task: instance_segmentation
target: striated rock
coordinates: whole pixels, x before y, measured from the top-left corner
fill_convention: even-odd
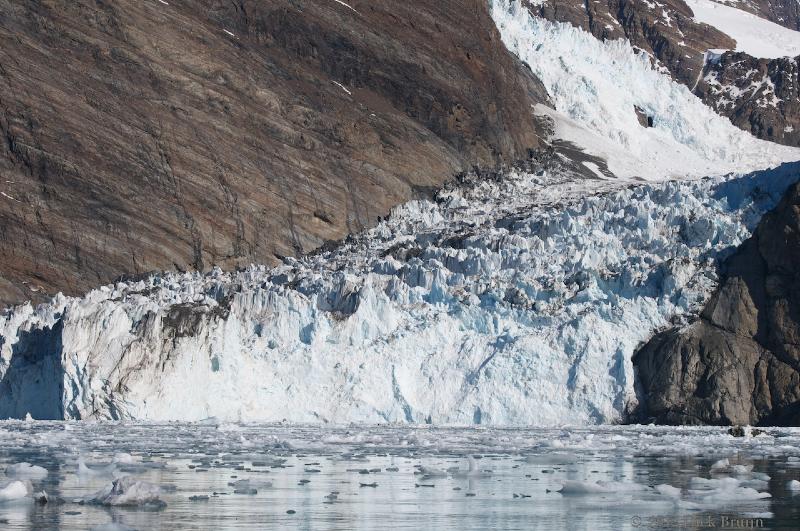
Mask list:
[[[541,141],[529,108],[548,99],[541,85],[503,46],[483,0],[424,2],[302,0],[156,2],[79,0],[42,2],[0,1],[0,303],[43,299],[59,290],[74,295],[125,274],[172,269],[236,268],[254,262],[273,264],[281,257],[301,253],[374,223],[394,205],[425,192],[473,165],[488,167],[522,158]]]
[[[657,335],[634,355],[640,393],[639,419],[671,424],[690,423],[772,425],[799,425],[800,421],[800,273],[796,265],[800,262],[800,185],[795,184],[787,193],[776,209],[764,217],[753,236],[744,243],[728,261],[722,282],[696,323],[684,328],[673,328]]]

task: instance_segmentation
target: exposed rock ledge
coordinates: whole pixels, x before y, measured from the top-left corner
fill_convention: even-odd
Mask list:
[[[64,0],[41,2],[0,1],[0,305],[47,300],[55,293],[80,294],[123,275],[158,270],[210,270],[215,264],[228,270],[254,263],[277,264],[282,256],[300,254],[373,224],[390,209],[474,166],[489,167],[527,157],[529,148],[541,147],[531,108],[548,99],[540,83],[504,47],[483,0],[426,2],[290,0],[196,0],[179,2]]]
[[[800,421],[800,262],[800,184],[794,184],[775,209],[763,218],[753,236],[745,242],[729,260],[720,286],[703,311],[700,320],[685,328],[674,328],[654,336],[634,357],[641,393],[639,420],[671,424],[699,424],[799,425]]]

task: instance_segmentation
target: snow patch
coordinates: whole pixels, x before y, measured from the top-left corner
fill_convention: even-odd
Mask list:
[[[707,24],[716,28],[736,40],[736,51],[741,51],[758,58],[794,57],[800,54],[800,32],[792,30],[750,13],[730,6],[720,4],[712,0],[686,0],[687,5],[692,9],[696,21]]]
[[[359,12],[354,8],[348,4],[341,0],[334,0],[334,1],[343,6],[357,13]]]
[[[331,82],[340,88],[349,95],[352,95],[352,92],[348,89],[342,84],[334,80]]]

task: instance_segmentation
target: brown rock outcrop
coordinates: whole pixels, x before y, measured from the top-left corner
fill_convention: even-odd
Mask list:
[[[797,84],[798,74],[800,70],[800,57],[791,58],[763,59],[754,58],[744,53],[726,52],[718,58],[707,62],[702,79],[696,86],[695,93],[706,103],[722,115],[728,116],[734,124],[760,138],[788,145],[800,146],[800,89]]]
[[[763,218],[753,236],[745,242],[729,260],[720,286],[703,311],[700,319],[689,327],[671,329],[655,336],[633,358],[641,393],[638,420],[672,424],[715,424],[800,425],[800,267],[800,184],[795,184],[785,195],[778,207]]]
[[[56,0],[0,2],[0,303],[12,303],[61,291],[74,295],[123,275],[158,269],[231,268],[254,262],[273,263],[280,256],[304,252],[372,223],[392,207],[474,165],[489,167],[524,157],[541,142],[530,111],[533,104],[548,100],[542,85],[504,48],[483,0],[423,2],[303,0],[195,0],[191,2]]]

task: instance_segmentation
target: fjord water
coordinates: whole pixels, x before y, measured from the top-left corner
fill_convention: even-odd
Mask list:
[[[349,426],[220,424],[213,422],[194,424],[89,423],[11,421],[0,424],[1,470],[22,461],[48,469],[47,478],[33,480],[33,491],[47,491],[48,503],[37,503],[30,497],[0,502],[0,522],[4,529],[376,529],[580,529],[695,528],[710,523],[719,528],[750,524],[766,529],[795,529],[800,522],[800,513],[789,481],[800,479],[800,429],[768,429],[764,435],[735,438],[724,428],[690,428],[627,426],[580,428],[441,428],[426,426]],[[116,478],[127,475],[160,486],[160,503],[138,505],[134,496],[127,506],[105,506],[86,501]]]

